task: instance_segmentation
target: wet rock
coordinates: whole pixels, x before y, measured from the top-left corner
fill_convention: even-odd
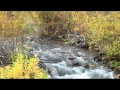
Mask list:
[[[72,61],[70,60],[65,60],[66,64],[66,66],[71,67],[73,67]]]
[[[63,52],[64,51],[59,48],[55,48],[50,50],[52,51],[50,52],[57,53]]]
[[[85,73],[85,68],[84,67],[80,67],[81,72],[84,73]]]
[[[70,70],[72,69],[64,65],[57,64],[53,64],[51,65],[55,67],[57,71],[60,76],[64,76],[64,75],[68,74],[68,75],[76,73],[72,70]]]
[[[54,77],[59,76],[59,75],[56,69],[54,68],[50,69],[49,68],[48,73],[52,76],[50,77]]]
[[[76,47],[85,48],[83,49],[88,49],[89,48],[89,44],[87,43],[86,42],[85,36],[80,36],[76,37],[73,41],[72,39],[72,45],[75,45]]]
[[[40,58],[40,62],[45,63],[57,63],[61,62],[61,59],[50,59],[44,58]]]
[[[68,55],[67,59],[71,60],[75,60],[76,58],[77,57],[73,54],[69,54],[71,55]]]
[[[47,69],[48,74],[52,77],[59,76],[57,70],[49,63],[46,63],[42,64],[42,66],[46,71]]]
[[[49,68],[43,63],[39,62],[39,67],[43,68],[43,69],[47,70]]]
[[[77,57],[74,61],[73,59],[73,64],[76,64],[80,66],[85,66],[86,62],[86,60],[82,57]]]
[[[108,57],[106,57],[104,53],[100,52],[97,52],[94,56],[94,61],[101,61],[105,63],[106,63],[107,60],[108,62]]]
[[[81,52],[79,52],[75,55],[78,57],[84,57],[85,55]]]
[[[87,69],[91,68],[90,67],[90,65],[89,64],[85,64],[84,68],[85,67]]]
[[[91,60],[88,60],[85,62],[91,65],[95,65],[95,62]]]
[[[33,41],[29,43],[29,46],[35,49],[35,50],[39,50],[40,45]]]
[[[104,65],[105,63],[106,65],[107,61],[102,61]]]
[[[98,61],[98,62],[102,60],[102,57],[99,55],[95,55],[94,57],[94,61]]]
[[[117,74],[115,77],[115,79],[120,79],[120,74]]]
[[[71,61],[72,63],[72,67],[82,66],[82,63],[78,60],[76,59]]]
[[[58,60],[59,59],[59,55],[58,57],[57,55],[50,52],[46,52],[42,54],[42,57],[47,59],[48,60]]]
[[[85,67],[88,69],[95,69],[97,67],[96,63],[92,62],[94,61],[89,60],[87,62],[86,60]]]
[[[89,64],[90,69],[95,69],[96,67],[96,65],[93,65]]]
[[[69,60],[73,60],[77,58],[74,57],[68,57]]]
[[[81,49],[82,48],[88,49],[89,48],[89,44],[87,43],[82,43],[81,45]]]
[[[97,47],[93,47],[91,46],[88,48],[92,49],[90,50],[100,55],[102,55],[102,53],[101,53],[99,48]]]
[[[74,71],[77,75],[78,73],[81,74],[84,72],[80,67],[73,67],[72,70],[74,70]]]
[[[80,63],[78,62],[74,62],[73,60],[72,64],[73,62],[73,67],[81,66],[80,65]]]

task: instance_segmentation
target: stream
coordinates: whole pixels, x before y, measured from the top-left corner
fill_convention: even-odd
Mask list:
[[[31,45],[32,48],[30,52],[31,53],[38,56],[40,59],[40,66],[41,66],[46,69],[49,75],[49,79],[113,79],[115,78],[114,71],[113,71],[103,64],[99,62],[99,63],[94,61],[94,53],[88,50],[78,48],[62,44],[58,44],[53,42],[39,43],[41,44],[35,43],[33,40],[30,45]]]

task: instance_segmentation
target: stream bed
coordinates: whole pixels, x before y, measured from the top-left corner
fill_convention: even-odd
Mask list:
[[[51,42],[42,43],[38,44],[34,42],[31,42],[32,49],[31,52],[32,53],[36,55],[40,58],[41,66],[46,69],[49,75],[49,79],[113,79],[115,78],[114,71],[113,71],[110,69],[109,69],[103,64],[99,62],[95,62],[93,58],[94,58],[94,53],[84,49],[76,48],[71,46],[60,44],[55,43]]]

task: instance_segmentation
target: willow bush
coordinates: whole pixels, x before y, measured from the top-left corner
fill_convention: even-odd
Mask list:
[[[10,57],[10,54],[14,54],[16,51],[16,46],[19,44],[20,45],[22,41],[20,39],[25,33],[26,26],[24,22],[24,16],[27,14],[24,12],[17,11],[19,12],[13,11],[0,11],[0,48],[3,47],[4,47],[4,52],[1,48],[0,51],[1,53],[0,54],[2,57],[9,57],[10,59],[9,55]],[[9,61],[4,58],[4,61],[0,60],[3,64],[7,64],[2,62]],[[6,56],[7,55],[3,53],[8,53],[8,55]]]
[[[46,71],[45,71],[41,68],[39,67],[38,62],[39,64],[39,59],[37,57],[33,57],[29,59],[25,58],[23,54],[20,53],[19,52],[13,61],[13,64],[5,67],[0,67],[0,78],[3,79],[45,79],[47,78],[47,74]]]
[[[87,33],[87,36],[89,40],[91,43],[95,43],[100,49],[106,53],[106,55],[111,57],[114,56],[120,57],[120,12],[118,12],[112,11],[114,12],[110,12],[107,14],[103,12],[92,12],[95,14],[91,15],[89,23],[89,29]]]
[[[33,19],[39,27],[39,36],[38,34],[39,39],[46,39],[48,38],[53,39],[57,39],[62,36],[66,37],[68,32],[72,32],[72,26],[75,24],[71,21],[72,17],[72,13],[68,11],[41,11],[39,12],[33,12],[31,13],[33,18]]]

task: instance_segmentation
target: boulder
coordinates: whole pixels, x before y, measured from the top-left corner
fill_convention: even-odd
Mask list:
[[[82,48],[88,49],[89,48],[89,44],[87,43],[82,43],[81,45],[81,49]]]
[[[115,77],[115,79],[120,79],[120,74],[117,74]]]
[[[81,74],[85,72],[85,69],[84,68],[80,66],[81,67],[75,67],[71,68],[75,71],[76,74]]]
[[[73,54],[69,54],[67,58],[67,59],[72,60],[76,59],[76,56]]]
[[[77,55],[75,56],[80,57],[84,57],[85,55],[81,52],[79,52],[75,54]]]
[[[75,74],[75,71],[71,69],[71,68],[64,65],[56,64],[52,64],[53,67],[56,68],[57,71],[60,76],[63,76],[67,74],[70,75],[71,74]]]
[[[40,66],[41,67],[46,70],[47,70],[48,74],[52,77],[59,76],[57,70],[49,63],[41,63],[39,64]]]
[[[73,67],[72,61],[67,59],[66,61],[65,59],[66,66],[71,67]]]
[[[94,57],[94,61],[102,61],[102,57],[98,54],[97,53]]]

